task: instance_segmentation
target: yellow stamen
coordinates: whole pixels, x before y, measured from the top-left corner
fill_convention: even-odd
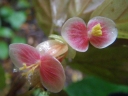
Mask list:
[[[102,28],[100,24],[99,23],[95,25],[92,29],[91,35],[92,34],[94,36],[101,36],[102,34],[102,29],[101,31]]]
[[[34,71],[39,65],[40,64],[36,64],[33,68],[32,66],[32,72],[34,72]]]
[[[29,69],[29,71],[25,73],[22,73],[22,76],[28,76],[31,72],[33,75],[34,70],[38,67],[41,62],[42,61],[38,61],[34,64],[29,65],[31,66],[27,66],[26,63],[23,63],[23,67],[19,68],[19,70],[22,70]]]
[[[26,64],[24,63],[23,62],[23,67],[19,68],[19,70],[23,70],[27,68]]]
[[[27,75],[34,72],[34,71],[38,66],[38,64],[33,67],[32,66],[32,70],[31,68],[27,73]]]
[[[23,70],[28,69],[36,65],[33,64],[29,66],[26,65],[26,63],[23,63],[23,67],[19,68],[19,70]]]

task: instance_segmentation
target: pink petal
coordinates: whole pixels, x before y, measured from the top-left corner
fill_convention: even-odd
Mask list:
[[[117,29],[115,27],[115,23],[110,19],[103,17],[97,16],[99,17],[95,17],[90,20],[87,26],[88,30],[88,33],[90,38],[90,42],[94,47],[99,48],[99,49],[104,48],[108,46],[114,42],[117,36]],[[102,36],[93,36],[91,33],[92,28],[97,24],[99,23],[101,25],[102,29],[101,28],[102,32]]]
[[[71,18],[65,22],[65,23],[62,28],[61,34],[62,36],[69,45],[74,49],[81,52],[85,52],[88,48],[88,39],[86,25],[82,19],[77,17],[72,17],[74,18]]]
[[[40,58],[40,56],[37,50],[33,47],[26,44],[22,44],[16,43],[18,44],[11,44],[9,47],[9,51],[10,57],[12,61],[15,65],[15,66],[19,68],[20,67],[24,64],[22,63],[26,63],[27,67],[28,66],[37,62]]]
[[[40,71],[41,79],[43,85],[48,91],[56,93],[57,92],[61,91],[64,85],[65,79],[65,75],[64,70],[60,62],[55,58],[50,55],[46,54],[44,54],[41,59]]]

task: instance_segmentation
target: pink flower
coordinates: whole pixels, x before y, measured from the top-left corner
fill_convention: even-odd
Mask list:
[[[85,23],[81,18],[75,17],[72,18],[67,20],[63,26],[62,29],[61,34],[62,36],[69,45],[74,49],[78,51],[83,52],[87,51],[89,44],[89,40],[90,42],[94,47],[99,48],[99,49],[104,48],[108,46],[114,42],[117,36],[117,29],[115,27],[115,23],[110,19],[103,17],[98,16],[93,18],[88,22],[87,27]]]
[[[29,45],[25,44],[20,44],[16,43],[18,44],[11,44],[9,47],[9,51],[10,57],[15,66],[24,72],[24,75],[29,76],[29,75],[34,73],[37,69],[39,73],[40,77],[40,80],[42,84],[47,90],[51,92],[56,92],[54,93],[61,91],[64,85],[65,79],[65,75],[64,70],[61,64],[55,57],[51,55],[46,52],[40,54],[38,50],[35,48]]]

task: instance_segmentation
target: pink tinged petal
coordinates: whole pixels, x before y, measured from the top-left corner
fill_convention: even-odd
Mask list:
[[[94,47],[99,48],[99,49],[104,48],[108,46],[114,42],[116,40],[117,36],[117,29],[115,27],[115,23],[110,19],[103,17],[97,16],[99,17],[95,17],[91,19],[88,23],[87,28],[88,28],[88,32],[90,40],[90,42]],[[99,23],[102,29],[101,28],[102,32],[102,35],[100,36],[93,36],[91,33],[93,27],[98,24]]]
[[[26,44],[22,44],[16,43],[18,44],[11,44],[9,47],[9,51],[10,57],[15,66],[18,67],[18,68],[23,66],[23,63],[26,63],[27,67],[28,66],[32,64],[35,64],[40,58],[40,56],[37,50],[33,47]]]
[[[46,54],[44,54],[41,58],[40,72],[42,84],[48,91],[56,93],[57,92],[61,91],[64,85],[65,79],[65,75],[64,70],[60,62],[55,58],[50,55]]]
[[[65,23],[62,28],[61,34],[62,36],[69,45],[74,49],[81,52],[85,52],[88,48],[88,37],[87,32],[86,25],[82,19],[77,17],[73,17],[73,18],[68,19]]]
[[[65,44],[59,41],[53,40],[49,40],[44,42],[43,42],[38,45],[37,46],[36,48],[40,53],[42,55],[45,53],[47,53],[55,57],[57,57],[61,55],[62,55],[68,51],[68,47],[67,44]]]

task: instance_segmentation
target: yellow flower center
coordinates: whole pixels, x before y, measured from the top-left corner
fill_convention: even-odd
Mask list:
[[[92,34],[94,36],[101,36],[102,34],[102,29],[101,31],[102,28],[100,24],[99,23],[95,25],[92,29],[91,35]]]
[[[41,61],[40,60],[38,61],[34,64],[32,64],[29,66],[26,65],[26,63],[23,63],[23,67],[19,68],[20,71],[23,70],[29,69],[30,70],[25,73],[25,72],[21,75],[26,76],[30,75],[28,74],[33,74],[35,69],[40,65]]]

